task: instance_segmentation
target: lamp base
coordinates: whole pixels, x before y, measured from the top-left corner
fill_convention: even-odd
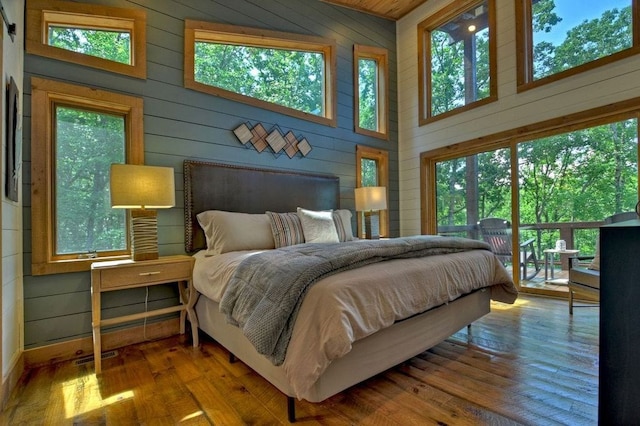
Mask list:
[[[131,247],[132,257],[134,261],[152,260],[159,257],[158,249],[157,226],[157,212],[154,210],[148,210],[136,209],[131,211],[131,227],[130,231],[131,239]]]
[[[379,228],[379,216],[378,212],[366,211],[364,215],[365,239],[380,239]]]

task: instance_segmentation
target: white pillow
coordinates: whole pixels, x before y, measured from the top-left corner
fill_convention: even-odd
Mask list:
[[[353,234],[351,221],[352,215],[351,211],[346,209],[339,209],[333,211],[333,217],[336,229],[340,242],[356,240]]]
[[[339,242],[339,238],[335,225],[332,211],[312,211],[297,207],[297,213],[300,219],[306,243],[328,243]]]
[[[232,251],[274,249],[275,245],[269,217],[265,214],[250,214],[214,210],[198,213],[197,219],[205,234],[207,245],[206,255],[216,255]]]

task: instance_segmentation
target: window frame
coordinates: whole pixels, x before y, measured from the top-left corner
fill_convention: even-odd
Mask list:
[[[626,49],[583,64],[536,80],[533,77],[533,52],[532,4],[531,0],[516,0],[516,32],[517,92],[519,93],[564,79],[611,63],[640,53],[640,5],[638,0],[632,0],[632,46]]]
[[[489,49],[489,96],[442,113],[437,115],[432,115],[431,100],[432,96],[431,79],[431,41],[430,33],[449,21],[467,10],[484,2],[485,0],[465,0],[454,2],[440,10],[418,24],[417,28],[418,46],[418,95],[419,99],[418,112],[418,121],[420,126],[471,110],[495,101],[498,99],[497,69],[496,14],[495,0],[486,0],[488,7]]]
[[[84,271],[88,271],[97,258],[81,258],[76,255],[55,255],[55,248],[55,167],[55,140],[54,121],[56,104],[124,116],[125,124],[125,153],[127,164],[144,164],[143,99],[78,85],[31,77],[32,92],[31,131],[31,197],[32,275],[39,275]],[[129,230],[127,225],[127,250],[113,253],[109,256],[100,256],[99,259],[115,259],[130,257]]]
[[[437,234],[436,199],[436,164],[441,161],[445,161],[497,149],[507,148],[511,149],[511,176],[518,176],[517,147],[519,143],[614,122],[634,118],[638,119],[638,131],[640,135],[640,97],[631,99],[600,107],[500,132],[456,144],[456,150],[452,151],[450,147],[438,148],[420,153],[420,222],[422,234]],[[518,179],[512,179],[512,209],[516,213],[519,209]],[[514,236],[514,246],[517,246],[518,218],[514,212],[511,218]],[[640,148],[638,154],[638,163],[640,166]],[[640,186],[638,192],[640,198]]]
[[[378,186],[383,186],[387,188],[387,200],[389,200],[389,151],[369,147],[361,145],[356,145],[356,188],[362,187],[362,169],[361,165],[362,159],[369,159],[377,162]],[[389,222],[389,208],[379,211],[380,217],[380,237],[390,237]],[[364,234],[364,220],[363,215],[356,212],[357,234],[357,238],[363,238]]]
[[[146,79],[146,11],[138,9],[127,9],[54,0],[29,0],[27,3],[26,20],[29,24],[26,29],[26,51],[29,53],[109,71],[142,79]],[[89,29],[130,32],[131,38],[131,64],[126,64],[48,45],[48,31],[49,25],[57,25]]]
[[[333,127],[337,127],[336,78],[336,42],[330,39],[313,36],[222,24],[185,19],[184,53],[184,87],[212,95],[218,96],[284,114]],[[315,115],[281,105],[240,94],[221,88],[195,81],[195,41],[204,41],[267,48],[317,52],[324,56],[324,116]]]
[[[389,135],[388,131],[389,125],[389,74],[388,69],[389,67],[388,50],[383,48],[354,44],[354,66],[354,128],[356,133],[387,140],[389,139]],[[377,94],[377,101],[376,105],[377,115],[377,131],[367,129],[360,127],[360,102],[359,85],[360,81],[359,64],[360,59],[369,59],[375,61],[377,65],[377,80],[376,84]]]

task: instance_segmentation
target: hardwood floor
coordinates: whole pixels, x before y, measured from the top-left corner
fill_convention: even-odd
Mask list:
[[[474,324],[469,334],[466,328],[437,346],[406,362],[318,404],[296,401],[297,423],[325,425],[424,425],[480,425],[589,425],[597,423],[598,357],[598,308],[580,308],[569,317],[567,301],[522,295],[514,305],[492,304],[492,312]],[[193,349],[188,338],[180,336],[119,349],[116,357],[103,360],[103,375],[98,379],[93,372],[93,362],[77,365],[67,362],[32,369],[23,377],[1,416],[2,424],[19,425],[45,424],[112,425],[139,424],[235,425],[252,424],[287,424],[286,397],[240,362],[228,363],[228,352],[203,335],[200,348]]]

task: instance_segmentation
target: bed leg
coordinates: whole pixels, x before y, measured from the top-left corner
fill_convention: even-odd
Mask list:
[[[288,419],[290,423],[294,423],[296,422],[295,409],[295,399],[292,397],[288,396],[287,399],[287,405]]]
[[[238,360],[237,359],[233,353],[229,353],[229,363],[233,364],[234,363]]]

